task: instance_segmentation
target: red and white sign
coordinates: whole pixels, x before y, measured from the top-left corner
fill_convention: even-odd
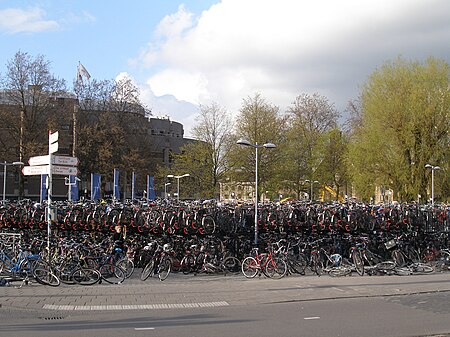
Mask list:
[[[30,175],[39,175],[48,174],[49,168],[49,166],[48,165],[45,165],[41,166],[27,166],[23,167],[22,172],[23,174],[27,176]]]

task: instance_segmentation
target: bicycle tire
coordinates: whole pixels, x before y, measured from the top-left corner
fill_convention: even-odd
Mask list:
[[[91,268],[79,268],[75,270],[74,270],[71,276],[71,280],[72,279],[74,283],[82,285],[92,285],[97,283],[100,281],[101,277],[100,273],[96,270]]]
[[[432,266],[422,263],[414,263],[411,265],[412,271],[415,274],[428,274],[434,272],[434,268]]]
[[[241,266],[241,270],[245,277],[248,278],[254,278],[258,273],[260,269],[258,262],[252,257],[246,257],[243,261]]]
[[[55,287],[60,285],[60,281],[58,277],[49,269],[42,268],[38,267],[33,271],[33,275],[37,282],[41,284],[50,286]]]
[[[116,266],[116,265],[110,263],[106,263],[102,265],[101,265],[98,271],[101,275],[101,280],[103,280],[111,284],[122,284],[125,279],[125,273],[121,268]]]
[[[158,267],[158,276],[160,280],[160,281],[164,281],[169,275],[171,271],[171,266],[172,264],[169,258],[164,258],[160,263]]]
[[[385,261],[381,262],[376,265],[376,269],[380,271],[390,271],[394,270],[395,266],[395,262],[393,261]]]
[[[334,267],[329,270],[328,274],[332,277],[341,277],[346,276],[351,274],[352,270],[350,267],[344,266],[340,266],[338,267]]]
[[[221,263],[225,275],[229,273],[233,274],[238,273],[241,271],[241,264],[240,260],[235,257],[231,256],[228,256],[222,261],[222,265]]]
[[[153,273],[154,269],[155,262],[153,258],[152,260],[149,261],[142,270],[140,277],[141,280],[143,281],[147,280],[149,276]]]
[[[186,275],[192,272],[194,264],[195,264],[195,259],[193,255],[189,254],[189,255],[184,256],[181,262],[181,267],[182,273]]]
[[[273,257],[266,263],[265,268],[266,273],[269,277],[270,278],[279,279],[285,276],[287,271],[287,267],[286,262],[282,259],[277,257]]]
[[[362,276],[364,275],[364,262],[359,251],[353,251],[352,254],[352,260],[354,264],[356,270],[359,275]]]
[[[313,254],[311,258],[311,268],[313,272],[320,276],[324,273],[323,272],[324,267],[320,257],[319,254]]]
[[[406,263],[405,258],[403,254],[400,250],[397,249],[393,251],[392,252],[391,254],[392,258],[396,264],[396,266],[401,268],[402,267],[406,266]]]
[[[288,257],[287,263],[288,265],[288,269],[290,273],[295,274],[305,275],[305,272],[307,264],[305,260],[302,259],[304,258],[297,259]]]
[[[127,258],[123,258],[116,262],[116,265],[125,271],[125,278],[129,278],[133,273],[135,269],[135,266],[133,261]]]

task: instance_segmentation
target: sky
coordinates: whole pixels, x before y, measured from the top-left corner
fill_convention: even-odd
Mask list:
[[[190,137],[200,105],[219,104],[233,117],[237,116],[244,100],[257,94],[285,112],[298,95],[317,93],[326,97],[345,118],[347,102],[357,98],[369,76],[387,62],[393,62],[399,57],[412,61],[423,62],[430,56],[450,62],[450,0],[185,0],[133,0],[129,1],[107,0],[0,0],[0,73],[4,74],[7,63],[19,50],[33,56],[42,55],[51,62],[50,68],[55,76],[66,80],[70,88],[75,79],[77,66],[80,61],[94,79],[103,80],[129,76],[140,90],[142,102],[150,108],[154,116],[165,116],[184,125],[185,136]]]

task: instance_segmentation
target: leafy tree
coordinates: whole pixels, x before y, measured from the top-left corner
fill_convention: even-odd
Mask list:
[[[323,164],[326,157],[324,141],[329,144],[326,134],[337,127],[337,121],[339,114],[327,98],[316,93],[312,95],[306,94],[302,94],[297,97],[288,110],[291,120],[291,128],[289,132],[289,142],[288,157],[291,163],[287,168],[286,175],[293,185],[298,197],[303,186],[304,180],[308,179],[312,181],[318,179],[322,181],[329,180],[335,175],[336,166]],[[331,162],[331,156],[327,160]],[[338,153],[333,154],[335,157]]]
[[[236,124],[236,136],[233,140],[235,144],[238,137],[243,138],[250,142],[251,144],[261,146],[266,143],[272,143],[276,145],[277,149],[260,149],[258,161],[258,183],[259,191],[268,191],[270,196],[278,193],[281,170],[280,166],[283,161],[283,148],[286,144],[287,139],[286,132],[286,117],[280,115],[279,108],[268,103],[259,93],[254,96],[244,99]],[[231,178],[236,181],[255,181],[255,149],[251,147],[235,145],[230,155],[230,165],[234,167],[235,171]]]
[[[351,141],[350,154],[353,179],[356,187],[363,197],[368,198],[373,194],[374,186],[389,186],[400,200],[415,200],[418,194],[425,195],[429,184],[430,176],[425,168],[425,164],[439,165],[444,172],[448,172],[449,144],[448,132],[450,120],[449,116],[450,106],[450,66],[445,62],[431,57],[423,64],[398,58],[395,62],[386,63],[372,74],[365,85],[361,96],[362,108],[361,125],[356,129]],[[448,196],[448,183],[444,173],[441,178],[437,175],[437,195]]]
[[[7,108],[0,110],[0,124],[8,136],[2,139],[2,150],[4,158],[10,158],[24,162],[31,156],[40,155],[48,151],[48,130],[60,129],[62,125],[66,125],[69,123],[62,113],[65,107],[59,103],[58,98],[66,96],[65,81],[57,78],[51,74],[50,62],[41,55],[33,57],[27,53],[19,51],[6,64],[7,69],[5,75],[0,78],[0,82],[4,101],[8,102]],[[24,196],[24,183],[22,175],[19,175],[19,198]]]
[[[174,155],[174,162],[173,171],[182,174],[186,172],[190,173],[191,190],[200,198],[217,198],[219,195],[219,183],[228,169],[227,159],[231,144],[230,137],[232,130],[232,122],[226,110],[222,108],[215,102],[210,105],[200,106],[199,114],[196,119],[197,123],[193,130],[193,136],[196,141],[189,143],[182,148],[182,152],[178,155]]]

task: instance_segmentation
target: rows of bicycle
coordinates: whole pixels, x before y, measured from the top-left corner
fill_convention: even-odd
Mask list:
[[[224,275],[241,274],[248,278],[263,276],[277,279],[291,275],[322,274],[333,276],[360,275],[399,275],[448,271],[450,266],[449,233],[430,234],[414,233],[399,233],[395,236],[378,233],[365,236],[354,236],[350,234],[313,235],[261,234],[258,247],[254,246],[252,241],[247,235],[212,236],[153,235],[145,237],[141,235],[129,235],[125,240],[113,241],[110,235],[92,232],[60,237],[47,241],[45,236],[40,237],[29,233],[2,233],[0,235],[0,278],[11,280],[20,280],[26,284],[31,278],[44,285],[57,286],[61,283],[87,285],[102,283],[121,284],[136,273],[143,282],[152,277],[164,281],[171,273],[188,274],[198,274],[203,273]]]
[[[113,231],[116,225],[126,226],[129,233],[144,235],[227,235],[231,233],[245,234],[254,232],[255,210],[253,205],[232,205],[208,204],[192,202],[180,204],[165,200],[155,201],[151,204],[139,202],[123,204],[119,203],[96,203],[74,204],[62,201],[50,212],[53,217],[48,221],[45,206],[28,200],[12,203],[5,203],[0,206],[0,230],[46,230],[49,222],[53,231],[65,231],[80,232],[84,231],[108,233]],[[316,204],[300,202],[281,204],[262,204],[258,206],[257,220],[259,233],[281,233],[313,235],[317,233],[349,233],[356,234],[377,231],[393,232],[398,231],[408,232],[419,231],[428,233],[450,232],[450,207],[443,205],[434,206],[411,204],[381,205],[355,204]]]

